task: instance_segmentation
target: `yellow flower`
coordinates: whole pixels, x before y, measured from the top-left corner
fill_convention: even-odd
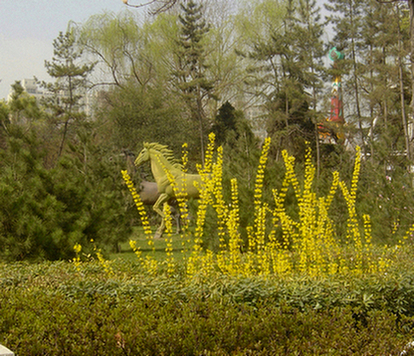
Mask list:
[[[76,254],[79,254],[81,252],[82,246],[78,243],[77,242],[74,246],[74,250]]]
[[[151,229],[147,214],[144,207],[140,197],[136,190],[128,173],[126,170],[122,170],[121,173],[126,184],[133,198],[135,204],[140,216],[145,235],[146,235],[148,242],[149,246],[153,246],[152,232]]]

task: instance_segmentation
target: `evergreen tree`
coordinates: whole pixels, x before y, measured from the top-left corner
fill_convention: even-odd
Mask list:
[[[8,128],[10,124],[10,122],[9,109],[7,105],[4,101],[0,101],[0,149],[4,149],[6,144],[6,137],[8,132]]]
[[[38,103],[34,97],[29,95],[24,89],[20,81],[16,81],[12,86],[12,91],[11,98],[8,105],[10,110],[9,113],[10,116],[9,119],[11,123],[20,124],[29,126],[33,121],[37,121],[41,120],[44,114]]]
[[[220,145],[224,144],[229,136],[233,136],[237,139],[239,135],[237,131],[236,125],[237,121],[235,113],[235,109],[228,101],[222,105],[219,109],[213,125],[212,127],[212,131],[215,135],[217,144]]]
[[[177,81],[178,89],[182,94],[189,110],[190,117],[198,126],[201,156],[204,163],[204,143],[209,125],[205,110],[205,103],[212,91],[212,84],[208,79],[206,73],[207,65],[206,65],[203,41],[204,37],[209,30],[209,27],[203,18],[203,7],[201,4],[197,5],[193,0],[189,0],[181,5],[182,14],[179,16],[180,26],[179,48],[177,53],[178,67],[174,75]]]
[[[294,2],[289,0],[285,4],[285,11],[279,13],[279,22],[265,31],[263,36],[252,40],[249,58],[254,61],[250,71],[255,74],[249,84],[257,87],[257,94],[261,96],[262,103],[267,115],[267,132],[273,139],[276,150],[274,154],[277,158],[281,149],[288,149],[291,154],[297,154],[304,151],[305,141],[316,143],[316,105],[322,86],[321,76],[323,72],[322,67],[323,45],[320,38],[323,29],[319,21],[319,11],[315,2],[307,1],[300,2],[300,11]],[[262,6],[278,6],[270,1],[264,1]]]
[[[316,0],[300,0],[297,10],[298,14],[295,29],[297,41],[298,53],[298,60],[301,64],[303,68],[303,83],[309,95],[309,110],[307,114],[314,125],[314,132],[315,138],[309,141],[315,142],[316,147],[317,169],[317,175],[319,178],[320,169],[319,123],[326,120],[324,113],[321,113],[317,106],[320,101],[326,75],[323,60],[326,54],[325,46],[322,39],[324,28],[321,20],[320,9],[317,5]]]
[[[51,120],[59,129],[61,126],[61,137],[57,156],[60,157],[62,153],[69,133],[76,133],[70,130],[73,123],[81,123],[85,120],[84,103],[81,99],[85,99],[87,86],[87,77],[93,69],[94,64],[77,64],[82,55],[82,51],[77,45],[75,34],[73,29],[69,28],[65,33],[60,32],[58,37],[53,41],[54,51],[54,55],[51,61],[45,61],[45,65],[47,72],[51,77],[57,80],[53,83],[42,83],[43,87],[53,95],[44,100],[44,104],[51,112]]]
[[[73,245],[80,242],[87,250],[92,238],[100,248],[113,248],[118,242],[125,241],[131,232],[128,212],[124,207],[123,195],[126,189],[120,178],[119,173],[123,166],[116,165],[106,160],[102,149],[91,142],[89,131],[81,136],[82,145],[70,146],[71,156],[64,152],[53,168],[47,168],[44,163],[47,151],[31,126],[10,123],[7,127],[7,135],[0,151],[0,242],[3,247],[0,252],[0,259],[9,261],[30,259],[34,260],[45,259],[49,260],[68,259],[73,256]]]
[[[345,54],[345,59],[337,63],[340,63],[335,70],[344,75],[341,81],[347,85],[343,85],[344,102],[347,102],[346,109],[348,114],[345,120],[348,124],[356,122],[359,133],[358,144],[363,147],[363,152],[366,153],[366,134],[364,131],[364,116],[363,107],[361,101],[361,81],[363,77],[360,60],[362,51],[364,46],[362,39],[363,30],[362,25],[364,0],[329,0],[329,4],[324,5],[330,14],[327,18],[327,22],[332,25],[335,33],[331,46],[335,46]]]
[[[390,159],[396,151],[403,151],[409,148],[407,129],[408,93],[405,88],[409,87],[408,82],[409,76],[404,59],[407,55],[408,41],[408,33],[401,28],[404,12],[399,11],[395,4],[381,4],[376,1],[371,1],[366,3],[363,26],[363,41],[365,48],[362,58],[364,75],[362,83],[365,94],[363,97],[369,105],[370,128],[367,137],[372,161],[376,159],[379,165]]]

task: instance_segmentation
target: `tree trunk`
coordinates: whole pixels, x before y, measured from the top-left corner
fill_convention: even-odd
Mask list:
[[[356,52],[355,48],[356,46],[354,36],[351,39],[351,51],[353,66],[354,87],[355,101],[357,113],[358,125],[360,133],[361,141],[361,145],[362,145],[365,156],[367,152],[365,142],[365,137],[363,132],[361,112],[359,98],[359,89],[357,72],[358,72],[356,56]],[[351,27],[354,28],[353,9],[351,4],[350,13],[350,19]]]
[[[196,107],[197,112],[196,114],[198,118],[199,124],[200,143],[201,149],[201,159],[203,167],[204,167],[205,161],[205,156],[204,149],[205,151],[204,138],[204,126],[203,128],[204,114],[202,100],[201,93],[201,89],[199,85],[197,87],[197,109]]]
[[[413,125],[414,119],[414,0],[409,0],[410,18],[410,58],[411,76],[412,96],[410,105],[409,120],[408,125]],[[411,146],[411,137],[408,137],[408,140],[409,150],[407,153],[412,150],[411,149],[410,144]],[[407,131],[409,131],[408,128],[407,126]]]
[[[401,55],[402,47],[400,26],[398,24],[398,47],[399,51],[398,56],[399,81],[400,91],[401,109],[402,121],[404,130],[405,142],[407,154],[407,160],[411,161],[410,136],[409,135],[408,126],[405,108],[404,91],[403,72],[403,68]],[[410,55],[411,65],[411,74],[413,71],[413,26],[412,28],[413,23],[412,18],[413,0],[410,0],[410,20],[411,42],[411,51]],[[413,104],[414,92],[413,95],[410,107],[411,109],[411,116],[413,112]],[[397,8],[397,16],[399,22],[399,16],[398,5]],[[414,85],[413,79],[411,84]],[[414,78],[412,74],[412,78]]]

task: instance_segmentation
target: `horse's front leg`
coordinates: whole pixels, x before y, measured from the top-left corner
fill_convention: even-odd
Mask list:
[[[161,207],[162,206],[167,202],[170,197],[165,193],[161,193],[158,199],[153,206],[153,210],[158,213],[161,217],[161,223],[156,232],[154,235],[154,238],[161,238],[163,234],[165,227],[165,216]]]

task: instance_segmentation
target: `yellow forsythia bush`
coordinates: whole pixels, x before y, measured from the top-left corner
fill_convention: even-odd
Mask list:
[[[191,239],[187,223],[188,217],[187,205],[183,196],[179,191],[175,192],[178,199],[180,212],[185,219],[181,239],[191,253],[184,261],[188,278],[196,276],[209,277],[213,274],[223,274],[248,277],[257,275],[264,276],[287,276],[296,273],[312,276],[352,273],[356,274],[384,272],[391,263],[389,250],[380,255],[374,248],[372,242],[370,217],[366,214],[359,218],[356,212],[355,204],[361,161],[361,155],[359,146],[356,151],[354,170],[350,186],[340,178],[338,172],[333,172],[331,186],[327,195],[319,197],[314,190],[315,167],[312,162],[312,153],[309,147],[306,152],[303,184],[300,183],[295,171],[295,159],[283,150],[283,157],[286,171],[280,190],[273,189],[274,206],[270,206],[263,200],[263,188],[268,152],[272,141],[268,137],[264,142],[255,180],[253,201],[251,205],[254,209],[254,225],[247,228],[248,246],[242,246],[239,215],[240,209],[238,198],[238,186],[236,178],[231,180],[231,202],[225,202],[222,181],[223,150],[214,146],[215,136],[211,133],[204,166],[197,167],[202,180],[197,215],[195,221],[195,232]],[[335,223],[330,217],[329,211],[334,198],[345,199],[348,213],[345,244],[337,240]],[[217,219],[219,250],[217,254],[202,248],[206,218],[206,211],[209,206],[214,209]],[[152,240],[151,229],[140,199],[126,171],[122,174],[136,204],[150,245]],[[286,212],[286,197],[289,189],[293,190],[298,206],[298,217],[294,218]],[[166,243],[168,273],[173,275],[176,264],[173,257],[171,231],[169,231]],[[142,261],[142,265],[151,273],[157,273],[157,261],[141,257],[135,243],[131,242],[132,247]],[[187,163],[186,145],[183,145],[183,163]],[[166,172],[174,188],[173,177]],[[165,211],[168,220],[169,210]]]

